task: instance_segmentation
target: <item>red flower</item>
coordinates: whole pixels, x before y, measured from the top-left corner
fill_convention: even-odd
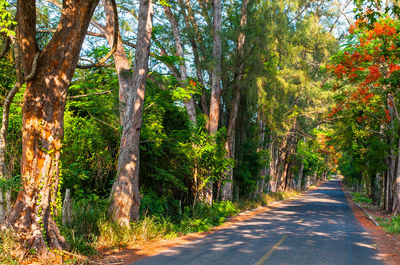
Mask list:
[[[385,109],[384,112],[385,110],[385,116],[386,122],[390,122],[391,120],[391,118],[389,110]]]

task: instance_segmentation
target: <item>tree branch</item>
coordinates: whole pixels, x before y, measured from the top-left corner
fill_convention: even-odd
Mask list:
[[[33,61],[31,73],[23,78],[25,82],[28,81],[32,80],[35,77],[36,73],[37,67],[39,56],[40,53],[38,51],[35,56]]]
[[[6,39],[5,45],[1,53],[0,54],[0,60],[5,56],[9,49],[10,45],[10,40],[11,39],[7,38]]]
[[[72,96],[68,96],[67,99],[73,99],[87,97],[95,95],[100,95],[107,94],[112,92],[112,90],[109,90],[100,92],[93,93],[80,95]]]
[[[95,67],[104,66],[105,61],[106,61],[113,55],[117,48],[118,38],[119,31],[118,12],[116,2],[115,0],[110,0],[113,8],[114,16],[114,21],[115,19],[114,25],[113,44],[112,48],[98,63],[87,65],[77,65],[77,68],[83,69],[87,69]]]
[[[112,128],[117,131],[119,131],[119,129],[112,125],[99,119],[95,117],[88,111],[86,112],[94,119],[99,122]]]

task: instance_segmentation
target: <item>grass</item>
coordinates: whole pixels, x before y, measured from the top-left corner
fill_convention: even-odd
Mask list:
[[[0,231],[0,264],[8,264],[12,265],[16,264],[20,264],[19,259],[21,253],[22,252],[18,251],[19,247],[18,248],[19,244],[15,239],[16,238],[12,235],[11,231]]]
[[[285,200],[294,196],[300,193],[299,191],[293,190],[292,191],[280,192],[272,192],[265,194],[263,194],[257,198],[256,198],[252,200],[242,200],[236,203],[236,205],[240,212],[243,211],[249,210],[262,206],[266,206],[272,203],[273,202],[278,201]]]
[[[400,234],[400,215],[398,216],[394,216],[390,219],[388,219],[376,218],[379,223],[380,227],[381,225],[387,233]]]
[[[80,202],[74,205],[72,222],[67,226],[62,228],[62,231],[73,252],[88,256],[96,255],[98,249],[111,249],[131,247],[145,241],[165,239],[170,239],[187,233],[208,231],[215,226],[221,225],[226,219],[235,215],[240,212],[256,208],[260,206],[265,206],[275,201],[285,200],[300,193],[296,191],[289,191],[287,192],[278,192],[265,194],[253,200],[244,200],[234,203],[227,201],[215,203],[211,206],[206,204],[199,203],[193,208],[188,206],[184,207],[182,214],[178,215],[173,218],[160,215],[151,216],[145,215],[141,217],[138,221],[133,222],[128,226],[122,226],[112,221],[105,215],[107,206],[105,201],[86,201]]]
[[[354,201],[358,202],[359,203],[372,204],[372,200],[369,198],[360,193],[358,193],[354,192],[350,194],[352,195]]]

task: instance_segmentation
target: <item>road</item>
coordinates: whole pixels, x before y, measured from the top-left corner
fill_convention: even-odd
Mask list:
[[[368,234],[356,219],[337,180],[332,180],[296,199],[284,203],[268,211],[264,212],[249,219],[235,224],[231,227],[219,230],[200,239],[174,247],[154,256],[144,258],[133,264],[138,265],[149,264],[153,265],[180,264],[190,265],[205,264],[213,265],[218,264],[241,265],[282,264],[358,264],[362,265],[377,264],[383,264],[378,258],[373,242]]]

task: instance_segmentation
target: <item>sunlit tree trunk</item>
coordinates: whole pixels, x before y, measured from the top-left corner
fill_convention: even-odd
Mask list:
[[[139,191],[139,141],[142,122],[142,116],[144,99],[146,87],[146,82],[148,71],[148,61],[150,50],[152,27],[153,4],[151,0],[141,0],[140,3],[138,21],[138,39],[136,45],[136,49],[133,82],[133,89],[129,91],[125,111],[124,125],[123,126],[120,147],[118,165],[118,176],[114,183],[110,194],[111,202],[109,208],[109,212],[113,220],[121,224],[126,225],[139,217],[140,196]]]
[[[259,136],[259,141],[257,151],[259,153],[265,148],[264,144],[265,140],[265,134],[264,125],[259,111],[258,116],[258,122],[259,126],[258,130],[260,131]],[[254,191],[253,196],[255,198],[262,194],[263,192],[264,183],[265,173],[265,167],[262,167],[261,171],[260,169],[260,174],[259,178],[260,178],[257,182],[256,190]]]
[[[40,257],[49,256],[52,248],[61,249],[65,248],[66,244],[54,220],[55,203],[59,179],[59,161],[63,136],[63,120],[67,91],[79,58],[79,53],[91,18],[98,1],[94,0],[75,0],[73,1],[64,1],[60,22],[52,39],[40,54],[39,61],[35,78],[27,83],[23,103],[21,175],[22,186],[7,222],[16,232],[28,234],[26,244],[36,250]],[[39,51],[36,42],[36,9],[34,0],[18,0],[17,5],[17,13],[18,25],[17,38],[22,50],[23,67],[25,73],[30,73],[35,54]]]

